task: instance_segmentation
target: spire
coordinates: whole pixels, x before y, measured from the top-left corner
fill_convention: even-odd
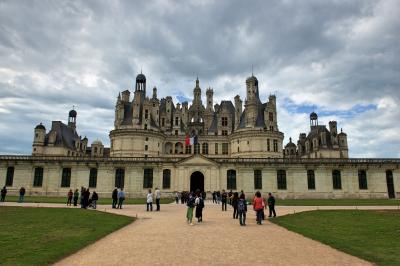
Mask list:
[[[253,63],[252,66],[252,76],[254,76],[253,73]]]
[[[197,75],[196,82],[196,87],[199,87],[199,80]]]

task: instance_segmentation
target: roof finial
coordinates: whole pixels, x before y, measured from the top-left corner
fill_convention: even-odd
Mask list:
[[[253,73],[253,63],[252,66],[252,76],[254,76]]]

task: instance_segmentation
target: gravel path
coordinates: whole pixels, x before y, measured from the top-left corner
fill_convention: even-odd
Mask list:
[[[228,205],[228,212],[221,212],[220,206],[207,202],[204,211],[204,222],[189,226],[185,220],[186,206],[171,204],[161,206],[161,212],[144,212],[145,206],[137,205],[130,205],[121,210],[105,209],[110,207],[101,206],[99,210],[138,217],[137,221],[109,235],[104,238],[57,263],[59,265],[183,265],[323,265],[371,265],[370,263],[336,250],[330,247],[287,230],[267,221],[262,225],[256,225],[254,212],[249,209],[247,227],[240,227],[238,220],[231,219],[232,211]],[[278,215],[314,209],[317,207],[283,207],[277,206]],[[387,208],[386,207],[363,207],[375,209]],[[340,207],[322,207],[326,209],[337,209]],[[342,207],[346,209],[352,207]]]

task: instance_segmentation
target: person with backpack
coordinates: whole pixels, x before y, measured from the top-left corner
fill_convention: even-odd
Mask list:
[[[202,222],[202,213],[204,206],[204,200],[202,196],[202,193],[198,192],[195,201],[196,208],[195,212],[195,216],[198,220],[198,222]]]
[[[195,225],[192,223],[193,214],[193,210],[195,206],[195,199],[192,194],[191,192],[189,195],[189,197],[187,203],[187,212],[186,216],[188,224],[190,224],[191,226]]]
[[[233,212],[233,219],[238,219],[238,205],[239,197],[238,192],[234,192],[232,197],[231,204],[232,202]]]
[[[264,210],[265,204],[260,192],[258,191],[257,191],[253,200],[253,208],[255,212],[256,210],[256,215],[257,219],[256,220],[258,225],[261,225],[262,223],[262,214]]]
[[[72,203],[73,193],[71,188],[67,194],[67,206],[71,206]]]
[[[269,212],[269,216],[267,217],[271,217],[273,213],[273,217],[276,217],[275,206],[275,200],[274,195],[273,197],[271,193],[269,193],[269,196],[267,202],[268,202]]]
[[[241,226],[246,226],[246,222],[247,204],[245,199],[245,195],[242,193],[240,196],[239,201],[238,199],[237,209],[239,216],[239,221]]]

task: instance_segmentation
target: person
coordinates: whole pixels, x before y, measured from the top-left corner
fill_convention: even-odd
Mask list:
[[[228,194],[229,204],[230,205],[232,205],[232,201],[233,193],[231,189]]]
[[[175,195],[175,201],[177,205],[179,202],[179,192],[176,192]]]
[[[202,222],[202,213],[204,206],[204,200],[202,196],[202,193],[198,192],[195,201],[196,208],[195,212],[195,216],[198,220],[198,222]]]
[[[1,200],[0,198],[1,202],[3,202],[5,201],[5,199],[7,192],[6,186],[4,186],[1,191]]]
[[[247,204],[245,198],[245,197],[244,193],[242,193],[239,198],[237,208],[239,216],[239,221],[241,226],[246,226],[246,222]]]
[[[217,191],[216,194],[216,198],[217,204],[219,204],[221,199],[221,195],[220,191]]]
[[[118,200],[118,191],[116,187],[115,187],[113,191],[112,192],[112,208],[116,208]]]
[[[77,206],[77,204],[79,196],[79,191],[77,188],[74,193],[74,199],[73,197],[74,202],[74,206]]]
[[[227,196],[228,196],[226,192],[224,191],[226,190],[222,190],[221,198],[222,206],[222,211],[226,211],[227,209]]]
[[[84,208],[84,195],[85,189],[82,185],[80,193],[80,204],[81,208]]]
[[[243,190],[242,189],[239,197],[240,198],[241,198],[242,194],[245,200],[245,194]]]
[[[212,193],[212,197],[213,203],[217,203],[216,198],[216,191],[213,191]]]
[[[232,201],[231,201],[234,212],[233,210],[233,219],[238,219],[238,205],[239,197],[238,192],[234,192],[232,197]]]
[[[23,203],[24,202],[25,188],[23,187],[21,187],[19,191],[19,203]]]
[[[256,210],[256,215],[257,219],[256,220],[258,225],[261,225],[262,217],[262,213],[264,209],[264,201],[262,197],[261,198],[261,193],[258,191],[257,191],[253,200],[253,208],[255,212]]]
[[[83,201],[83,208],[86,209],[88,207],[89,203],[90,193],[89,188],[88,188],[84,190]]]
[[[193,193],[190,193],[188,198],[187,205],[187,212],[186,216],[188,224],[193,225],[192,221],[193,215],[193,210],[195,206],[195,200],[192,194]]]
[[[147,209],[145,210],[149,211],[151,211],[154,209],[152,208],[153,196],[150,188],[148,191],[146,202],[147,204]]]
[[[67,206],[71,206],[72,202],[73,194],[73,192],[71,188],[67,194]]]
[[[92,196],[92,205],[93,209],[96,209],[97,207],[98,193],[97,195],[96,191],[93,191]]]
[[[267,217],[271,217],[273,213],[273,217],[276,217],[275,206],[275,199],[273,195],[272,197],[272,193],[267,194],[269,195],[268,199],[267,203],[268,201],[269,212],[269,216]]]
[[[158,188],[157,186],[155,191],[156,205],[157,207],[156,211],[160,211],[160,203],[161,193],[159,189]]]
[[[125,199],[125,191],[124,193],[123,188],[120,188],[120,191],[118,193],[118,204],[117,209],[120,208],[118,209],[122,209],[123,202]]]

